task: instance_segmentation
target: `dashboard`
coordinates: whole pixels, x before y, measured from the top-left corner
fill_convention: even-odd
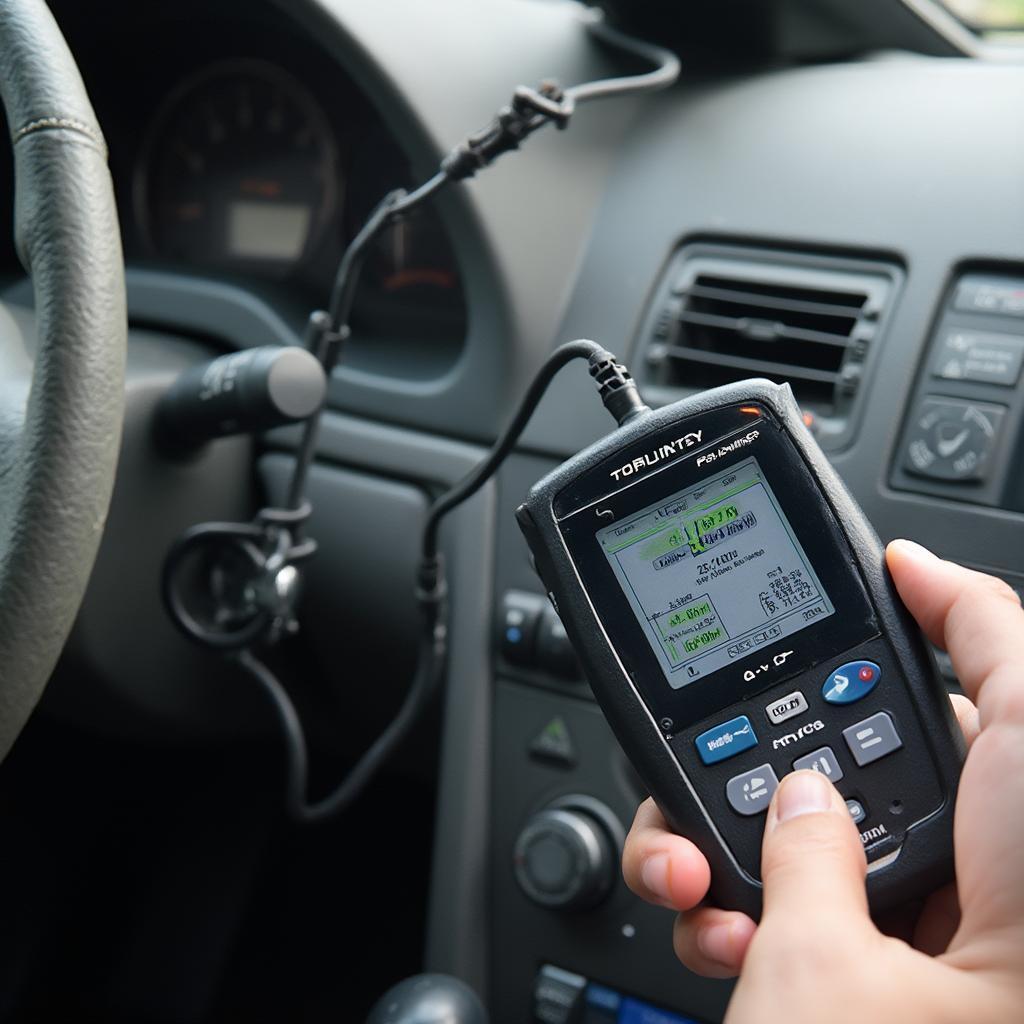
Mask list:
[[[72,4],[60,10],[63,29],[75,49],[108,141],[127,264],[236,284],[260,296],[290,322],[300,324],[313,304],[325,302],[343,248],[387,190],[412,186],[416,180],[406,154],[366,96],[324,50],[273,7],[258,5],[243,18],[228,5],[141,5],[115,2],[104,7],[109,29],[99,37],[87,12]],[[367,262],[356,318],[358,329],[370,338],[427,337],[439,343],[459,344],[464,336],[466,313],[460,272],[451,243],[435,211],[424,210],[393,226],[377,243]]]
[[[685,71],[671,90],[581,107],[564,133],[549,129],[390,231],[373,250],[357,300],[353,338],[332,378],[309,489],[319,554],[309,565],[302,635],[287,644],[315,754],[334,767],[365,749],[398,709],[414,659],[395,624],[412,620],[416,537],[430,497],[465,476],[498,434],[539,364],[560,341],[590,336],[625,359],[653,405],[744,375],[791,381],[807,422],[884,541],[904,535],[1024,590],[1024,134],[1019,130],[1024,60],[976,57],[897,1],[768,3],[686,5],[648,1],[608,4],[623,24],[680,50]],[[280,771],[278,739],[257,701],[176,636],[161,612],[155,582],[166,545],[196,520],[244,518],[283,488],[297,438],[285,429],[254,441],[220,441],[189,463],[160,462],[149,441],[154,402],[178,371],[220,350],[300,342],[308,311],[326,303],[341,252],[384,192],[426,181],[446,152],[506,104],[518,82],[577,82],[633,70],[583,32],[576,5],[562,0],[330,0],[107,3],[100,21],[88,5],[53,0],[106,134],[123,231],[131,325],[125,446],[109,527],[79,623],[44,710],[88,736],[223,750],[254,742],[267,776]],[[533,483],[607,429],[585,374],[560,373],[499,477],[454,514],[443,535],[451,585],[451,644],[443,697],[388,775],[429,822],[410,836],[389,808],[357,819],[401,846],[424,873],[414,922],[386,858],[368,866],[367,894],[353,894],[369,948],[388,958],[395,919],[408,923],[415,966],[458,974],[486,996],[495,1024],[558,1020],[565,1004],[594,1021],[720,1021],[731,988],[684,973],[671,954],[671,915],[635,900],[614,870],[616,841],[645,792],[601,717],[530,564],[512,513]],[[552,808],[610,836],[599,903],[538,896],[514,854]],[[253,993],[237,996],[246,1013],[217,1017],[209,1002],[180,1020],[259,1019],[265,1005],[290,1008],[288,982],[309,980],[293,963],[268,1003],[265,982],[233,964]],[[354,853],[341,825],[310,879],[318,901]],[[337,954],[336,923],[324,923],[295,949],[319,965]],[[0,298],[27,303],[13,249],[0,251]],[[388,972],[361,962],[350,973],[364,1012]],[[255,888],[218,912],[241,931]],[[189,810],[179,809],[161,842],[188,830]],[[256,850],[243,826],[224,822],[222,835]],[[188,958],[169,947],[165,982]],[[182,870],[204,880],[213,869],[201,858]],[[10,187],[10,163],[0,163],[0,189]]]

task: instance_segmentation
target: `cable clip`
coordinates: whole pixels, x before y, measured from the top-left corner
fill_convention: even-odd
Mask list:
[[[518,149],[524,139],[548,122],[554,122],[559,129],[565,128],[574,110],[574,104],[555,81],[548,80],[541,83],[538,89],[522,86],[516,88],[510,105],[502,108],[488,125],[472,134],[444,158],[440,167],[449,180],[465,180],[486,167],[504,153]]]
[[[308,318],[305,335],[305,346],[322,364],[328,356],[335,357],[352,333],[349,325],[343,325],[338,329],[333,328],[330,314],[324,310],[314,310]]]

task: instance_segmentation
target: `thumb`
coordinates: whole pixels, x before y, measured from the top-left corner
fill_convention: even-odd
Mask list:
[[[768,812],[763,842],[761,871],[764,887],[763,925],[776,919],[789,921],[799,920],[808,935],[813,934],[816,921],[847,929],[859,922],[870,924],[865,886],[866,862],[859,836],[842,797],[825,776],[812,771],[798,771],[786,776],[774,796]]]

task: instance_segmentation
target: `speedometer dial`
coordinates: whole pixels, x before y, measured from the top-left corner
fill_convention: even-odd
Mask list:
[[[283,274],[309,253],[334,213],[338,202],[337,153],[329,123],[312,96],[295,80],[267,62],[237,61],[218,64],[189,79],[172,95],[157,121],[136,180],[137,213],[154,256],[191,264]]]

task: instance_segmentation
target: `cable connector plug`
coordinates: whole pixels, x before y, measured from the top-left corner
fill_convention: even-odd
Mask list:
[[[643,401],[629,370],[610,353],[603,351],[589,357],[589,372],[595,383],[601,401],[620,427],[638,416],[648,414],[651,410]]]
[[[442,554],[437,554],[431,557],[424,556],[420,561],[417,569],[416,588],[416,597],[421,606],[432,607],[439,607],[444,601],[447,595],[447,587]]]
[[[465,180],[486,167],[504,153],[518,149],[524,139],[548,122],[554,122],[559,129],[565,128],[575,105],[555,81],[544,81],[537,90],[522,85],[516,88],[510,105],[501,109],[489,124],[469,136],[442,160],[441,169],[449,180]]]

